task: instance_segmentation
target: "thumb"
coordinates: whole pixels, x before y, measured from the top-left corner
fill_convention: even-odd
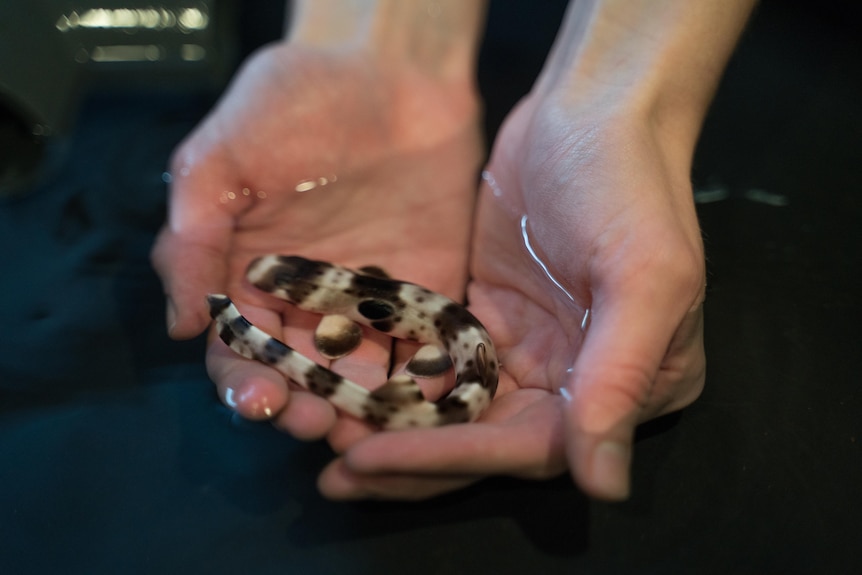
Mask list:
[[[567,454],[570,468],[578,485],[590,496],[607,500],[622,500],[628,497],[630,490],[630,468],[635,427],[641,421],[660,365],[674,332],[674,324],[667,307],[657,305],[653,294],[618,294],[615,300],[596,301],[585,339],[563,394],[569,401],[565,408]]]
[[[211,321],[204,301],[207,293],[224,291],[226,285],[228,252],[230,248],[236,215],[246,208],[248,199],[244,197],[228,172],[223,167],[227,163],[209,160],[193,165],[189,162],[175,161],[169,201],[168,223],[162,228],[151,253],[151,261],[162,282],[167,300],[166,321],[169,335],[177,340],[197,336]]]

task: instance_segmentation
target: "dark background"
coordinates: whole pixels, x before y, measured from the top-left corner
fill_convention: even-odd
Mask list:
[[[264,425],[241,421],[220,405],[202,367],[203,342],[174,343],[164,337],[162,290],[147,261],[148,249],[165,213],[164,171],[170,150],[212,104],[212,93],[89,90],[68,135],[52,142],[39,178],[23,193],[0,199],[0,566],[2,574],[95,573],[842,573],[862,573],[862,407],[860,346],[862,127],[859,10],[854,4],[766,1],[760,6],[727,73],[704,130],[693,175],[707,250],[709,279],[706,331],[709,370],[705,394],[689,410],[643,426],[636,446],[632,500],[619,505],[586,500],[566,477],[546,482],[492,479],[464,491],[421,504],[330,504],[315,492],[315,476],[331,455],[323,444],[300,444]],[[556,30],[564,4],[493,1],[480,72],[491,136],[508,108],[529,88]],[[280,33],[281,15],[268,13],[273,3],[248,1],[237,17],[239,54]]]

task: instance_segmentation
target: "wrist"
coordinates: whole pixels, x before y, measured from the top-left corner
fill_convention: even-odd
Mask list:
[[[486,4],[484,0],[439,0],[423,2],[395,0],[298,0],[294,4],[291,24],[286,37],[289,42],[335,52],[363,54],[376,60],[389,69],[409,69],[440,80],[464,83],[473,81]]]
[[[753,5],[753,0],[705,0],[694,3],[683,0],[584,0],[572,3],[552,52],[534,88],[535,95],[583,117],[593,116],[598,123],[639,122],[650,124],[657,137],[691,155],[705,115],[723,70]]]

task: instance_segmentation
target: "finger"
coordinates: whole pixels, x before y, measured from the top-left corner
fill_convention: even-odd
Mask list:
[[[166,226],[159,234],[151,254],[151,262],[161,280],[166,297],[166,326],[169,336],[175,339],[187,339],[199,335],[209,323],[210,319],[205,301],[206,294],[222,292],[226,276],[224,255],[217,251],[195,243],[191,243],[171,232]]]
[[[434,476],[428,477],[401,475],[366,475],[354,472],[346,466],[342,458],[338,458],[329,464],[318,477],[318,487],[321,493],[329,499],[341,501],[367,499],[418,501],[463,488],[481,480],[482,476]]]
[[[329,434],[338,421],[337,413],[333,406],[324,400],[304,390],[291,390],[287,403],[284,409],[274,417],[273,426],[299,440],[310,441],[322,439]]]
[[[263,420],[270,419],[287,405],[289,398],[287,383],[279,373],[271,368],[259,363],[239,356],[224,344],[220,339],[214,338],[207,347],[206,362],[208,374],[215,384],[219,395],[223,402],[244,417],[253,420]]]
[[[590,326],[566,387],[570,401],[566,407],[567,447],[570,466],[577,482],[586,493],[599,499],[618,500],[627,498],[630,490],[629,477],[634,428],[644,417],[659,367],[684,312],[677,310],[678,302],[664,301],[649,289],[637,289],[632,292],[614,295],[604,300],[596,298]]]
[[[363,328],[363,337],[359,346],[350,354],[332,362],[330,368],[350,381],[368,389],[373,389],[380,386],[387,380],[392,342],[390,337],[380,332]],[[347,415],[341,415],[329,433],[327,439],[334,451],[339,454],[361,439],[376,431],[368,423]]]
[[[223,402],[245,418],[253,420],[272,420],[275,427],[301,440],[315,440],[325,437],[336,422],[335,408],[326,401],[304,390],[291,390],[289,382],[281,373],[261,363],[241,357],[231,350],[219,338],[213,338],[208,347],[206,363],[209,375],[216,385],[218,393]]]
[[[369,389],[377,387],[387,380],[390,362],[392,338],[383,333],[368,329],[363,329],[363,336],[358,347],[349,354],[331,362],[330,368],[347,379]]]
[[[470,476],[507,475],[528,478],[547,478],[558,474],[565,470],[563,431],[560,406],[561,398],[548,395],[544,390],[522,390],[499,398],[483,420],[475,423],[430,429],[406,430],[395,433],[377,433],[359,442],[345,453],[345,464],[351,471],[365,475],[396,474],[439,476]]]
[[[253,419],[272,419],[275,427],[299,439],[310,440],[323,438],[334,425],[336,418],[334,407],[326,401],[297,386],[293,389],[285,375],[270,367],[238,355],[215,337],[208,348],[207,365],[210,374],[224,402],[246,418]],[[248,304],[242,306],[244,314],[256,327],[269,334],[275,334],[300,354],[313,356],[313,361],[321,362],[322,358],[317,356],[313,346],[312,329],[319,318],[313,314],[292,309],[288,310],[281,302],[277,302],[280,309],[271,309]]]
[[[171,337],[182,339],[197,336],[210,321],[204,299],[207,293],[224,291],[227,271],[226,262],[236,215],[247,207],[248,198],[234,194],[235,200],[230,200],[228,191],[238,187],[225,166],[227,162],[207,161],[204,157],[192,162],[191,153],[180,150],[173,161],[168,224],[161,231],[151,254],[152,263],[162,281],[167,298],[167,327]]]
[[[296,384],[290,384],[285,375],[259,363],[241,357],[229,351],[222,355],[222,347],[214,346],[209,363],[212,377],[224,398],[234,400],[229,404],[246,417],[258,419],[272,418],[275,427],[299,439],[318,439],[330,434],[338,420],[334,407],[328,402]],[[353,354],[331,363],[315,350],[313,332],[320,320],[320,315],[295,309],[278,300],[269,299],[264,305],[275,304],[276,309],[248,304],[242,306],[246,317],[258,328],[281,339],[297,353],[316,363],[326,366],[355,383],[372,387],[385,381],[389,357],[390,338],[384,334],[369,330]],[[345,448],[353,439],[347,440],[348,434],[341,442],[341,448]],[[367,424],[358,424],[368,433]],[[351,429],[349,425],[340,428]]]

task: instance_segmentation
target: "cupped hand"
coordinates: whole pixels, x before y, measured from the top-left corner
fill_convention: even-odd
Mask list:
[[[503,370],[497,395],[488,411],[476,423],[445,428],[376,434],[356,443],[326,469],[320,479],[320,489],[331,498],[424,498],[462,487],[492,474],[545,479],[569,469],[584,492],[597,498],[622,499],[628,495],[633,435],[636,424],[683,407],[698,397],[704,381],[705,363],[702,340],[703,250],[688,178],[691,152],[642,116],[598,107],[573,112],[568,105],[528,98],[510,115],[496,143],[481,192],[471,262],[470,309],[485,324],[497,346]]]
[[[321,50],[279,43],[250,58],[216,108],[177,149],[172,160],[168,222],[159,235],[152,257],[168,297],[168,323],[171,336],[178,339],[196,336],[210,324],[204,296],[211,292],[227,293],[254,323],[320,363],[329,364],[312,347],[310,334],[318,320],[256,291],[243,277],[250,260],[265,253],[297,254],[350,266],[379,265],[395,277],[420,283],[457,299],[462,296],[466,280],[467,254],[476,175],[482,152],[478,128],[478,102],[471,86],[457,85],[388,63],[381,63],[379,55]],[[238,357],[213,337],[207,351],[207,366],[223,400],[247,418],[273,418],[277,426],[303,438],[323,437],[336,423],[336,413],[328,403],[307,393],[290,393],[283,377],[268,368]],[[360,348],[349,357],[334,362],[333,368],[360,383],[384,382],[390,365],[391,339],[379,334],[368,334]],[[349,422],[339,441],[349,442],[351,434],[368,432]]]

